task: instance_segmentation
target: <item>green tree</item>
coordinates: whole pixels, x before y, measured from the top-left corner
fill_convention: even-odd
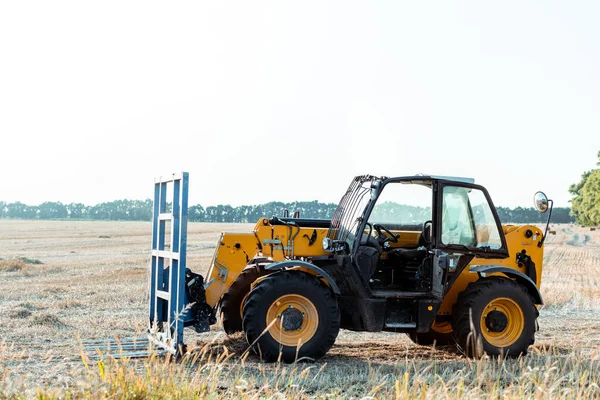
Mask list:
[[[72,219],[78,219],[83,218],[87,216],[87,208],[84,204],[80,203],[71,203],[66,205],[68,212],[69,218]]]
[[[193,205],[188,208],[188,217],[189,221],[193,222],[197,222],[204,221],[205,219],[205,213],[204,208],[200,205]]]
[[[27,207],[28,206],[20,202],[13,202],[15,203],[10,203],[6,205],[7,212],[6,214],[8,218],[24,218],[23,215]]]
[[[22,217],[20,218],[27,219],[36,219],[38,218],[39,208],[38,206],[26,206],[24,210],[23,209]]]
[[[129,206],[128,219],[138,221],[147,221],[151,220],[152,216],[153,208],[153,203],[151,199],[144,200],[133,200],[129,202]]]
[[[569,191],[574,197],[572,199],[571,215],[576,217],[577,222],[585,226],[600,225],[600,169],[595,169],[583,173],[581,181],[570,186]],[[597,166],[600,166],[600,152],[599,150]]]
[[[39,219],[60,219],[68,217],[68,212],[67,208],[63,203],[59,202],[45,202],[39,205]]]

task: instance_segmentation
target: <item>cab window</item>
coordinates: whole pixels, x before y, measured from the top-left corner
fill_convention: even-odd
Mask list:
[[[469,247],[481,248],[500,249],[502,245],[499,231],[493,213],[485,195],[480,189],[450,186],[445,186],[443,190],[441,238],[444,245],[461,245]]]
[[[432,219],[432,213],[431,209],[432,199],[432,194],[431,187],[426,184],[407,183],[393,182],[386,185],[383,189],[373,209],[369,218],[369,223],[378,223],[384,225],[390,229],[398,229],[413,230],[411,227],[417,228],[421,230],[424,223]]]

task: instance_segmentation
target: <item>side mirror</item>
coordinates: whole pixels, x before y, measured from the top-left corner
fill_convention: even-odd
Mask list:
[[[548,199],[544,192],[539,191],[535,193],[534,198],[534,204],[536,209],[541,213],[545,213],[548,209]]]
[[[547,216],[546,226],[544,234],[542,238],[538,243],[538,247],[542,247],[543,244],[547,236],[550,221],[552,213],[553,205],[553,201],[548,199],[544,192],[538,191],[534,196],[534,202],[535,208],[541,213],[545,213],[549,208],[548,218]]]

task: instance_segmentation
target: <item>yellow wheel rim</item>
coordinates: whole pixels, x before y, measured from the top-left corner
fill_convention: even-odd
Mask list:
[[[525,326],[525,322],[523,312],[521,308],[514,300],[507,298],[498,298],[491,301],[484,309],[481,315],[480,328],[483,336],[488,343],[496,347],[501,348],[507,347],[515,343],[521,335]]]
[[[317,330],[319,322],[317,309],[311,301],[305,297],[297,294],[288,294],[280,297],[272,303],[267,312],[266,318],[266,322],[270,335],[281,344],[288,346],[299,346],[306,343],[313,337]]]

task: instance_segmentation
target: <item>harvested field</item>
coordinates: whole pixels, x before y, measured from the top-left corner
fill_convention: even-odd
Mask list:
[[[99,364],[82,362],[79,340],[134,336],[144,331],[146,323],[147,264],[149,260],[150,223],[121,222],[16,221],[2,220],[0,226],[0,396],[34,396],[38,388],[48,396],[101,397],[184,397],[220,396],[246,397],[283,395],[287,397],[359,397],[422,396],[428,398],[451,397],[600,397],[600,232],[568,225],[553,225],[551,229],[557,232],[546,241],[542,294],[546,303],[540,314],[540,329],[529,355],[517,360],[468,360],[451,349],[432,349],[415,345],[403,334],[341,332],[336,343],[327,356],[317,362],[293,365],[265,364],[252,354],[243,355],[248,346],[241,335],[228,338],[220,327],[202,335],[186,329],[186,342],[198,345],[192,360],[176,363],[159,359]],[[188,267],[205,275],[219,231],[247,232],[253,225],[190,223],[188,227]]]

